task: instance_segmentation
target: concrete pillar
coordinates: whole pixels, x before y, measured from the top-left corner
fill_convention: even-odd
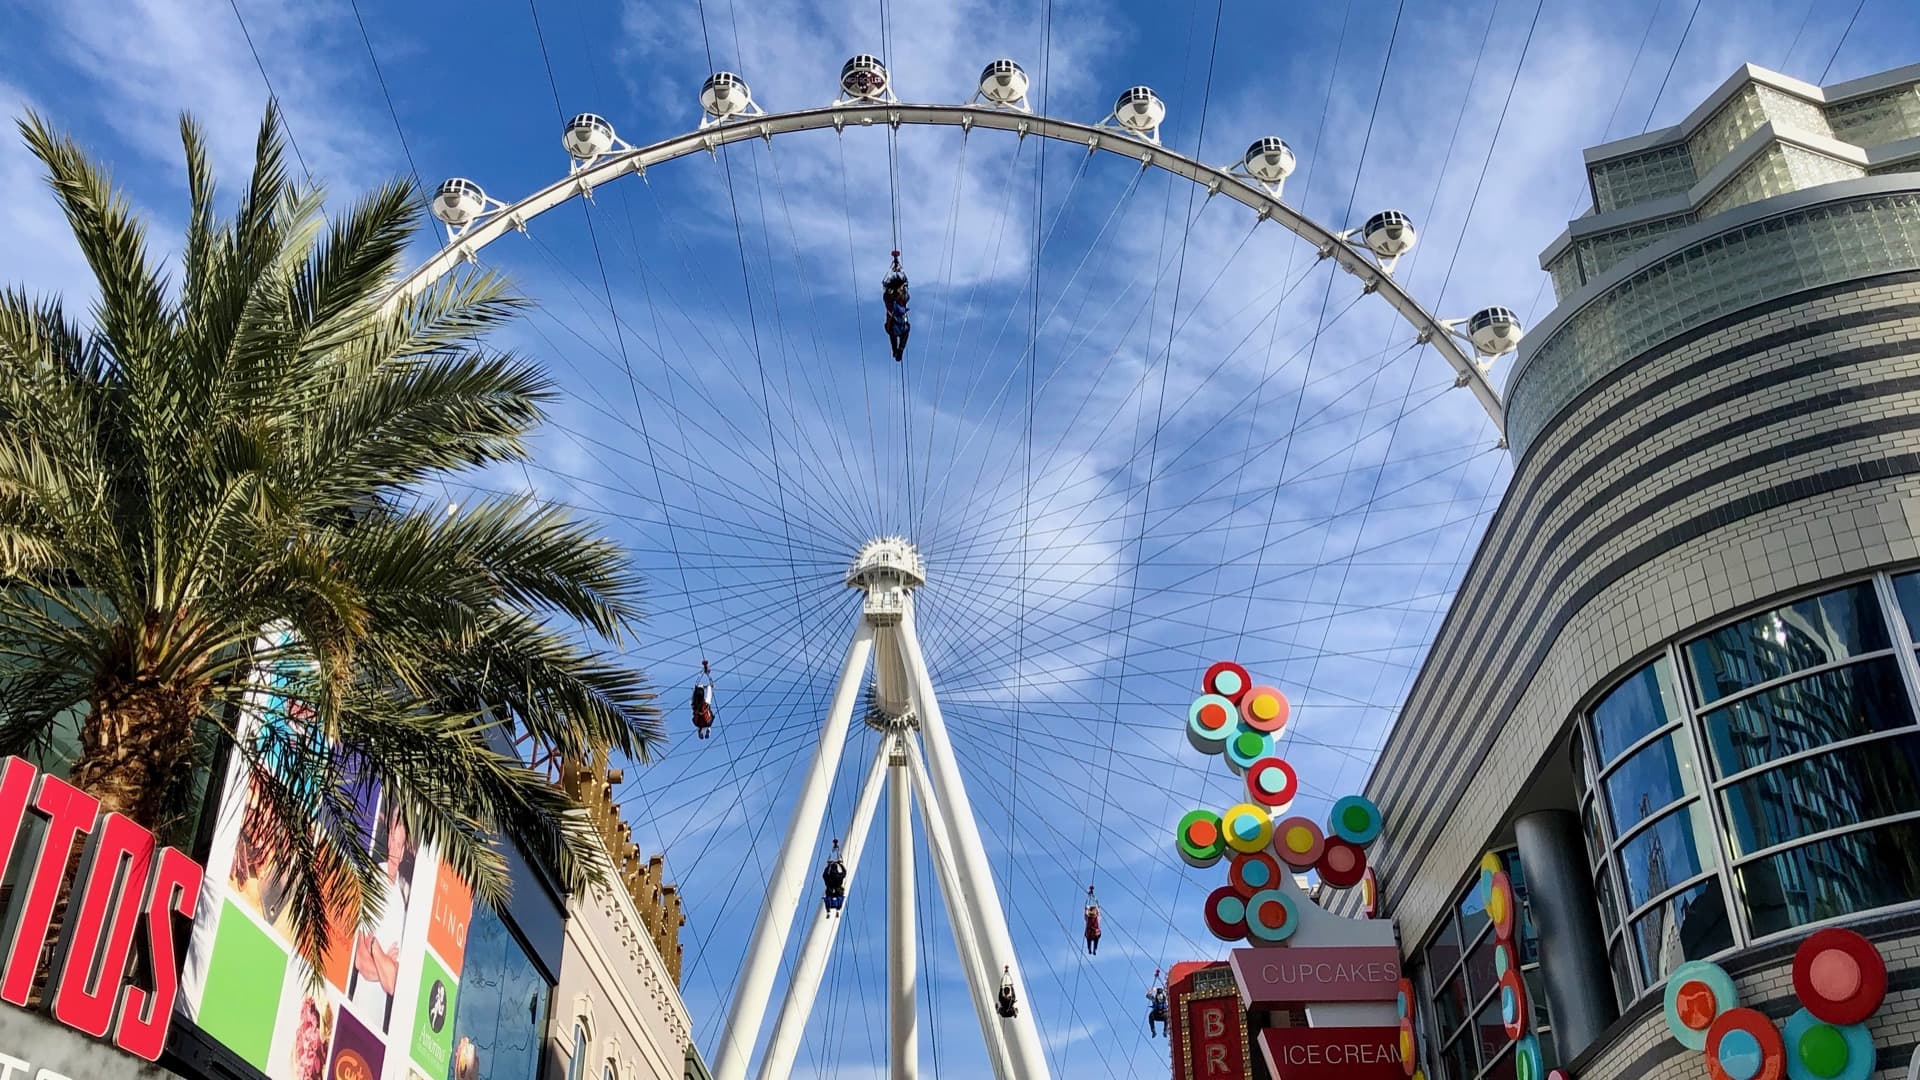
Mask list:
[[[1540,967],[1535,975],[1545,990],[1560,1060],[1571,1060],[1594,1042],[1619,1014],[1580,820],[1573,811],[1550,810],[1531,813],[1516,819],[1515,828],[1533,922],[1538,933]]]

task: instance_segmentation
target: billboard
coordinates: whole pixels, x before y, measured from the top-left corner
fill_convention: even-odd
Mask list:
[[[472,904],[470,889],[417,841],[391,799],[369,782],[351,791],[366,844],[381,864],[386,903],[376,924],[361,929],[350,916],[338,918],[322,972],[313,972],[297,954],[291,933],[286,874],[271,856],[276,822],[262,807],[263,794],[243,763],[234,761],[219,800],[215,830],[181,982],[180,1009],[210,1037],[274,1080],[446,1080],[451,1068],[455,1012]],[[283,725],[297,735],[312,714],[286,695],[287,678],[270,673],[253,696],[245,725]]]

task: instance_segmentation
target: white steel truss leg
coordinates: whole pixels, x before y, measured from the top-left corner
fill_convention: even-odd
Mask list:
[[[786,837],[772,871],[767,892],[754,926],[726,1020],[714,1074],[717,1080],[743,1080],[764,1018],[772,985],[788,937],[824,815],[830,791],[873,644],[874,630],[863,616],[850,643],[816,749],[793,809]]]
[[[976,1014],[994,1074],[1000,1080],[1012,1080],[1015,1076],[1008,1064],[1007,1046],[995,1008],[998,980],[981,954],[977,930],[962,905],[959,873],[952,857],[951,842],[938,799],[934,794],[917,741],[906,739],[910,772],[936,877]]]
[[[823,907],[816,909],[794,968],[768,1046],[757,1074],[760,1080],[787,1080],[796,1059],[832,947],[837,939],[842,917],[828,918]],[[883,738],[859,793],[841,857],[847,872],[846,885],[849,905],[855,904],[853,888],[865,843],[869,835],[891,758],[890,740]]]
[[[916,631],[913,600],[908,596],[897,632],[914,697],[917,717],[926,742],[927,761],[956,849],[963,907],[981,932],[982,951],[991,972],[997,974],[1004,968],[1010,976],[1019,1002],[1019,1015],[1010,1021],[1008,1044],[1010,1064],[1019,1080],[1049,1080],[1051,1076],[1035,1019],[1035,1002],[1026,989],[1005,916],[951,743],[948,738]]]
[[[915,858],[912,828],[910,786],[907,777],[907,760],[903,735],[889,739],[890,761],[888,788],[889,815],[888,886],[888,969],[890,1032],[890,1080],[917,1080],[917,1008],[916,995]]]

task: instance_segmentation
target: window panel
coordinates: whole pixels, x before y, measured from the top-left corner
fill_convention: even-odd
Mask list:
[[[1660,892],[1698,874],[1703,869],[1699,851],[1712,851],[1716,839],[1711,822],[1701,803],[1696,801],[1670,813],[1622,845],[1618,851],[1628,909],[1635,909]]]
[[[1620,914],[1618,910],[1613,884],[1611,862],[1602,864],[1595,883],[1595,891],[1599,901],[1601,920],[1606,933],[1611,934],[1620,924]]]
[[[1733,932],[1721,887],[1717,879],[1710,879],[1673,896],[1635,921],[1632,934],[1639,960],[1642,985],[1653,986],[1662,982],[1683,961],[1707,957],[1733,945]]]
[[[1440,1015],[1440,1030],[1449,1035],[1467,1019],[1473,1006],[1467,1000],[1466,975],[1454,975],[1440,989],[1440,996],[1433,1001]]]
[[[1909,641],[1920,641],[1920,573],[1913,573],[1893,578],[1893,585],[1907,632]]]
[[[1483,929],[1489,925],[1489,920],[1482,904],[1482,900],[1475,895],[1475,889],[1470,886],[1467,893],[1456,906],[1462,940],[1469,945],[1475,940]]]
[[[1664,657],[1630,676],[1598,703],[1593,709],[1591,718],[1598,760],[1602,767],[1611,762],[1627,747],[1671,722],[1679,714],[1669,688],[1674,684]]]
[[[1495,943],[1493,934],[1487,933],[1469,953],[1465,967],[1468,989],[1473,1000],[1477,1001],[1494,989],[1497,980],[1494,962]]]
[[[1782,765],[1730,786],[1723,792],[1736,857],[1799,838],[1920,809],[1920,735],[1907,735],[1866,743]]]
[[[1456,1080],[1461,1080],[1475,1076],[1479,1067],[1476,1052],[1477,1036],[1472,1030],[1464,1032],[1448,1046],[1443,1054],[1447,1076]]]
[[[1491,997],[1475,1018],[1473,1026],[1476,1031],[1482,1061],[1492,1061],[1508,1044],[1498,1000]]]
[[[1483,1076],[1484,1080],[1516,1080],[1517,1075],[1514,1055],[1510,1050],[1502,1053],[1501,1057],[1489,1065]]]
[[[1700,781],[1690,739],[1669,735],[1636,751],[1603,780],[1616,836],[1623,834],[1648,816],[1684,796],[1698,793]]]
[[[1741,867],[1736,874],[1756,937],[1811,922],[1920,898],[1920,823],[1902,822],[1851,833],[1795,848]]]
[[[1609,950],[1609,959],[1612,970],[1618,1007],[1624,1010],[1634,998],[1635,993],[1633,977],[1630,973],[1624,947],[1620,940],[1615,940]]]
[[[1829,743],[1910,725],[1914,721],[1895,657],[1880,657],[1777,686],[1703,715],[1716,775],[1726,776]]]
[[[1708,704],[1743,689],[1800,671],[1891,646],[1871,582],[1864,583],[1793,603],[1722,628],[1689,643],[1686,650],[1700,702]]]

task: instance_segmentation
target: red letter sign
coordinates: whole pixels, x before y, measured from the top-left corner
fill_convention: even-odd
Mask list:
[[[173,915],[191,918],[197,903],[204,868],[171,846],[160,852],[144,904],[155,988],[151,993],[129,985],[123,995],[114,1040],[122,1049],[150,1061],[158,1060],[166,1039],[178,987]]]
[[[53,998],[53,1014],[60,1022],[96,1038],[107,1034],[127,967],[134,934],[141,920],[135,898],[145,896],[153,850],[153,835],[125,816],[113,812],[100,819],[76,880],[80,903],[68,907],[66,932],[54,966],[61,975]]]
[[[56,777],[42,776],[34,806],[49,820],[31,861],[32,878],[0,980],[0,999],[22,1007],[27,1003],[70,851],[77,836],[90,830],[98,811],[98,800]]]

